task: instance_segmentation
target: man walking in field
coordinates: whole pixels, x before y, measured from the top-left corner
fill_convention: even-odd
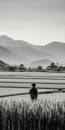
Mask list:
[[[36,87],[35,88],[36,84],[34,83],[32,83],[32,87],[29,92],[29,93],[31,97],[32,101],[35,100],[37,100],[38,95],[38,91]]]

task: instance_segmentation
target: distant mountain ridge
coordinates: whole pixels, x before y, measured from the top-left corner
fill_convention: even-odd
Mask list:
[[[58,62],[65,63],[65,44],[63,43],[54,41],[54,42],[48,44],[44,46],[38,46],[38,49],[44,51],[53,55],[57,57],[58,58]]]
[[[0,45],[4,46],[5,47],[14,47],[23,46],[21,47],[28,46],[33,46],[33,45],[25,41],[21,40],[15,40],[5,35],[1,35],[0,38]]]
[[[19,63],[27,64],[31,64],[36,62],[37,64],[37,61],[39,65],[40,63],[39,64],[40,60],[43,64],[43,61],[47,59],[47,61],[51,61],[57,63],[57,62],[61,63],[65,63],[65,44],[60,42],[53,42],[48,44],[44,46],[38,46],[38,45],[36,46],[27,42],[20,40],[15,40],[5,35],[1,35],[3,36],[0,36],[0,60],[2,60],[7,63],[14,64],[21,64]]]
[[[0,46],[0,60],[1,60],[9,64],[20,64],[21,62],[26,63],[27,60],[28,62],[28,59],[24,57],[21,57],[12,52],[6,48],[2,46]]]
[[[40,59],[42,60],[33,61],[30,65],[31,67],[35,67],[39,66],[46,67],[48,66],[53,62],[47,59]]]

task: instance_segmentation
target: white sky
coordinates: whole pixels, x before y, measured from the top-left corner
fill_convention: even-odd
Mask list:
[[[33,44],[43,45],[52,41],[57,41],[64,42],[65,44],[65,0],[0,0],[0,35],[5,34],[15,39],[20,39],[29,42]]]

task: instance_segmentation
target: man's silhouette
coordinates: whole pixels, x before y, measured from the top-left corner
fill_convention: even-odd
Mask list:
[[[34,83],[33,82],[32,87],[29,92],[30,95],[32,100],[37,99],[38,93],[36,86],[35,88],[36,84]]]

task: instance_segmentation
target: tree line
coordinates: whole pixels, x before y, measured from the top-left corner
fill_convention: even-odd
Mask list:
[[[25,65],[23,64],[17,65],[19,66],[15,65],[11,65],[7,64],[2,61],[0,61],[0,71],[4,71],[15,72],[61,72],[65,71],[65,66],[59,65],[59,63],[56,64],[53,62],[48,66],[45,68],[41,67],[43,66],[38,66],[33,68],[29,67],[30,68],[25,67]]]

